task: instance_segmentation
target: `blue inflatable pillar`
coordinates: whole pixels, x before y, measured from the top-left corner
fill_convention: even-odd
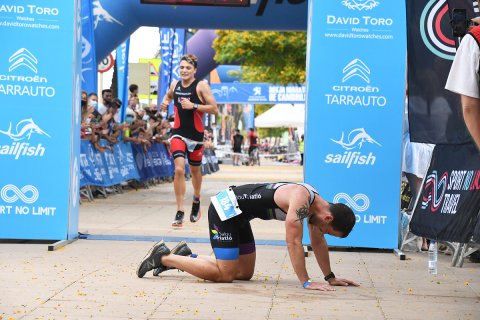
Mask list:
[[[55,0],[39,0],[31,2],[12,0],[2,0],[2,6],[10,10],[1,12],[0,25],[15,24],[1,33],[2,47],[0,51],[0,105],[0,118],[4,120],[0,127],[0,239],[66,240],[78,237],[80,145],[80,101],[82,37],[80,15],[80,0],[69,1]]]

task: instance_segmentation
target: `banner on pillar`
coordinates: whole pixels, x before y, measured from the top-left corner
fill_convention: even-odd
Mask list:
[[[160,32],[160,43],[161,63],[158,87],[159,94],[157,98],[157,105],[159,109],[164,96],[167,92],[172,81],[180,79],[179,67],[181,58],[185,51],[185,29],[162,28]],[[173,102],[169,105],[168,115],[173,114]]]
[[[118,113],[120,118],[116,121],[123,122],[125,118],[126,109],[128,106],[128,64],[129,46],[130,40],[129,38],[117,48],[116,53],[116,63],[118,79],[118,89],[117,96],[122,102],[121,108]]]
[[[97,76],[97,68],[95,48],[94,31],[93,27],[94,19],[92,8],[92,0],[81,0],[81,10],[82,32],[82,61],[81,76],[82,82],[81,89],[87,92],[87,94],[93,93],[97,93],[97,87],[98,83]]]
[[[80,1],[40,0],[32,2],[13,0],[3,0],[0,8],[11,8],[0,13],[0,31],[2,42],[0,53],[0,101],[3,106],[0,110],[0,211],[0,238],[13,239],[62,240],[78,236],[79,176],[79,158],[81,62],[82,39],[80,13]]]
[[[453,242],[466,243],[471,239],[475,226],[479,224],[478,214],[480,210],[480,154],[474,143],[463,145],[437,145],[433,151],[432,158],[410,225],[411,233],[430,239]]]
[[[398,248],[398,217],[399,211],[403,105],[404,101],[406,44],[405,0],[363,1],[322,1],[309,1],[309,49],[307,59],[307,116],[305,139],[305,181],[316,187],[322,197],[328,201],[345,203],[353,209],[357,222],[351,234],[345,239],[328,237],[329,245],[377,248]]]
[[[422,0],[420,1],[406,1],[408,33],[408,65],[409,127],[411,141],[416,142],[439,144],[456,144],[468,142],[470,139],[462,117],[460,99],[459,95],[444,89],[456,50],[455,39],[452,34],[451,13],[454,8],[467,10],[467,19],[473,18],[474,14],[472,3],[477,1],[467,0]]]

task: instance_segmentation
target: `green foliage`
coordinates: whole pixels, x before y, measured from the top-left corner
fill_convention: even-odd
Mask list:
[[[301,84],[305,83],[306,73],[306,32],[284,32],[262,31],[240,31],[222,30],[217,32],[218,36],[213,44],[216,54],[214,58],[218,63],[239,63],[242,67],[242,81],[247,82],[264,82],[284,85],[291,84]]]

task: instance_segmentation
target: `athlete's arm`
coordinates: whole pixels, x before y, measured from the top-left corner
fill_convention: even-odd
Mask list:
[[[172,101],[173,99],[173,95],[174,89],[178,81],[173,81],[170,86],[161,103],[161,106],[165,108],[167,108]]]
[[[320,268],[325,276],[326,276],[332,272],[330,264],[328,245],[325,238],[323,234],[318,227],[308,224],[309,229],[311,244],[315,257]],[[333,286],[350,286],[348,285],[358,286],[358,284],[350,280],[346,279],[338,278],[335,277],[328,280],[328,283]]]
[[[209,85],[204,81],[200,81],[197,86],[197,93],[203,103],[198,105],[198,110],[205,113],[214,114],[218,114],[218,109],[217,104]]]
[[[292,186],[288,192],[284,192],[285,196],[289,198],[287,215],[286,220],[286,238],[287,246],[291,262],[295,272],[301,284],[306,284],[303,286],[307,289],[313,289],[325,291],[333,291],[334,288],[323,283],[313,281],[307,284],[307,280],[310,280],[306,268],[304,250],[302,245],[303,225],[303,220],[308,216],[309,210],[309,196],[308,192],[304,187],[298,186]]]

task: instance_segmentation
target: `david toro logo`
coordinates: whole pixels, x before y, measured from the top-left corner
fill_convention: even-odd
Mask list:
[[[326,155],[324,162],[328,164],[337,165],[343,165],[349,168],[353,165],[366,166],[374,166],[377,157],[371,151],[367,154],[363,153],[362,149],[367,146],[374,146],[381,147],[381,144],[369,135],[364,128],[355,128],[346,137],[343,131],[339,139],[330,139],[333,143],[342,147],[346,151],[337,154],[331,153]]]
[[[351,10],[356,10],[361,11],[366,10],[364,11],[371,10],[376,7],[380,4],[378,1],[372,0],[343,0],[342,3],[344,6]]]

